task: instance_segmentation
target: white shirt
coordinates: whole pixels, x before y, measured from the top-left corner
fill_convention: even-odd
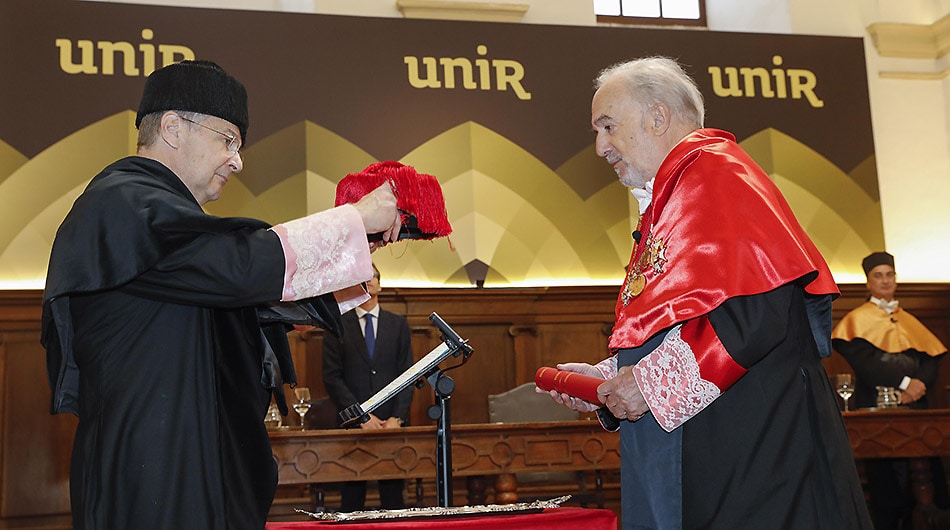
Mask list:
[[[359,307],[355,307],[356,314],[360,322],[360,328],[365,337],[365,315],[368,313],[372,315],[372,322],[374,333],[374,337],[378,337],[378,324],[380,307],[378,304],[370,311],[366,311]]]
[[[631,188],[630,192],[638,202],[639,212],[642,215],[652,202],[652,198],[653,186],[655,178],[647,182],[643,188]]]

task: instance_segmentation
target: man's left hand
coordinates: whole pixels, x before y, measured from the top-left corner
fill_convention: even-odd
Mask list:
[[[912,378],[906,390],[901,391],[901,403],[904,404],[915,402],[925,396],[926,392],[926,385],[921,380]]]
[[[619,419],[626,419],[632,421],[637,421],[650,411],[649,407],[644,398],[634,377],[630,366],[624,366],[619,369],[616,377],[606,381],[598,387],[598,394],[611,413]]]

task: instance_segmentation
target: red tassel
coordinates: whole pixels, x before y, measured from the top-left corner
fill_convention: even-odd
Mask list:
[[[394,161],[384,161],[367,166],[362,172],[347,175],[337,185],[335,202],[337,206],[344,204],[354,203],[386,182],[390,182],[397,197],[397,207],[403,214],[403,222],[407,222],[407,215],[415,217],[419,229],[425,236],[420,239],[430,239],[449,235],[453,231],[447,217],[442,190],[436,178],[431,175],[417,173],[414,168]]]

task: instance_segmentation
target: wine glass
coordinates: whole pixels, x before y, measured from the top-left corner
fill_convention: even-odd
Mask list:
[[[309,388],[303,387],[294,388],[295,398],[293,405],[294,410],[299,414],[301,421],[301,430],[305,430],[305,417],[311,406],[311,397]]]
[[[853,377],[850,373],[835,374],[835,389],[838,394],[844,401],[844,410],[848,411],[848,401],[854,392]]]

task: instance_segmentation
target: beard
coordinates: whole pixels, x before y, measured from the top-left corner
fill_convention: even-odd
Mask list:
[[[647,172],[629,165],[624,161],[622,168],[617,170],[618,180],[625,186],[631,188],[644,188],[647,182],[651,180],[656,175],[646,175]]]

